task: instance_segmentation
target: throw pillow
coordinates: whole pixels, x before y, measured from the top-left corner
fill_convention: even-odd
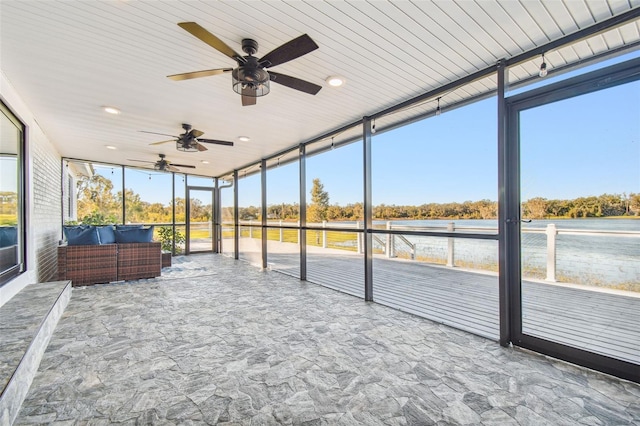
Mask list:
[[[100,242],[98,235],[97,229],[92,226],[79,232],[72,232],[69,234],[67,234],[67,241],[69,246],[78,245],[98,245]]]
[[[139,229],[143,229],[143,225],[134,224],[132,225],[116,225],[116,230],[120,230]]]
[[[82,232],[93,227],[92,225],[68,225],[63,227],[63,231],[66,239],[68,240],[75,237]]]
[[[115,239],[117,243],[147,243],[152,241],[153,237],[153,233],[154,227],[152,226],[145,229],[135,229],[119,230],[117,229],[114,231],[115,235]]]
[[[97,230],[100,242],[100,244],[112,244],[116,242],[114,228],[112,225],[107,225],[105,226],[97,226]]]
[[[17,227],[13,226],[2,226],[0,229],[0,247],[12,246],[17,244]]]

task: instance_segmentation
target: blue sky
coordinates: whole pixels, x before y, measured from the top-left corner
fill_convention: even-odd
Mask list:
[[[521,185],[523,199],[541,196],[550,199],[567,199],[606,193],[640,192],[640,82],[636,82],[523,112],[522,116],[522,174]],[[376,134],[373,138],[373,204],[414,205],[433,202],[439,203],[498,199],[497,167],[496,100],[492,98],[451,111],[443,110],[442,114],[389,132]],[[362,201],[362,142],[357,142],[307,159],[307,192],[311,189],[312,178],[320,178],[332,204],[342,205]],[[298,165],[293,163],[270,170],[267,175],[268,204],[298,203]],[[260,187],[259,174],[240,180],[240,206],[260,205]],[[129,180],[137,188],[148,187],[148,174],[134,172]],[[147,201],[167,202],[166,190],[144,196]],[[611,63],[639,56],[640,52],[636,52],[589,68],[602,67]],[[574,74],[541,80],[540,84],[545,84]],[[231,193],[222,201],[232,200]]]
[[[607,193],[640,192],[640,80],[633,83],[601,91],[523,112],[521,118],[522,195],[524,199],[536,196],[548,198],[570,198]]]

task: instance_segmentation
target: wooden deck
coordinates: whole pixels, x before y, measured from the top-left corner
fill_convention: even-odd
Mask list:
[[[640,364],[640,295],[575,286],[526,281],[523,284],[523,333]],[[495,340],[499,338],[498,274],[467,271],[411,261],[373,257],[373,293],[375,302]],[[312,248],[308,253],[307,280],[340,291],[364,298],[364,260],[362,255],[336,250]],[[276,249],[271,242],[267,261],[271,269],[299,277],[299,253],[295,250]],[[253,257],[254,253],[247,252],[247,258]]]

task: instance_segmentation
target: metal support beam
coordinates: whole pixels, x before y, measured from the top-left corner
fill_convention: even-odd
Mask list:
[[[125,224],[126,222],[126,187],[125,178],[126,180],[125,173],[125,166],[123,165],[119,167],[121,168],[122,181],[122,223]]]
[[[262,159],[261,162],[261,246],[262,266],[263,270],[267,268],[267,221],[267,163],[266,159]]]
[[[366,301],[373,301],[373,234],[369,231],[373,229],[372,220],[372,160],[371,147],[372,143],[371,138],[372,133],[371,128],[372,120],[368,117],[363,117],[363,166],[364,176],[363,180],[364,184],[364,231],[363,235],[364,245],[364,273],[365,285],[364,292]]]
[[[176,242],[175,244],[176,236],[176,212],[175,191],[175,187],[176,181],[175,183],[176,176],[175,172],[172,172],[172,221],[171,219],[172,227],[172,250],[171,248],[172,255],[176,255]]]
[[[239,195],[238,191],[239,186],[238,175],[238,171],[237,169],[233,171],[234,189],[233,187],[234,197],[233,211],[234,225],[234,259],[239,260],[239,211],[238,205]]]
[[[300,264],[300,280],[307,280],[307,270],[306,231],[305,229],[307,224],[306,217],[306,145],[302,144],[299,147],[299,202],[299,228]]]
[[[185,254],[189,255],[191,250],[190,247],[190,242],[191,238],[190,233],[191,232],[190,219],[191,204],[190,193],[188,185],[188,177],[185,180],[185,222]]]
[[[545,44],[537,47],[508,59],[504,62],[506,66],[513,66],[529,60],[534,57],[542,54],[589,38],[625,24],[634,20],[640,18],[640,8],[636,7],[625,12],[594,24],[590,26],[569,34]]]
[[[498,193],[499,209],[498,215],[499,253],[499,307],[500,329],[500,344],[507,347],[511,340],[511,319],[509,283],[507,279],[507,260],[509,256],[506,234],[507,229],[510,225],[507,221],[509,210],[506,205],[510,201],[507,195],[507,151],[505,94],[506,68],[504,61],[499,61],[497,69],[497,134],[498,156],[498,183],[499,189]]]
[[[213,253],[220,253],[220,245],[221,223],[220,191],[219,186],[219,182],[218,178],[214,178],[213,208]]]

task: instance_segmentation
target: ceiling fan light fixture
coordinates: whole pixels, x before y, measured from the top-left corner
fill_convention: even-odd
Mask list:
[[[187,152],[198,152],[197,144],[195,143],[187,145],[181,143],[179,139],[176,143],[176,148],[178,151]]]
[[[341,76],[337,75],[332,75],[334,76],[330,76],[325,80],[330,86],[335,87],[339,87],[344,85],[345,83],[345,78]]]
[[[259,97],[267,95],[270,91],[270,78],[268,73],[264,69],[245,67],[240,67],[233,70],[232,75],[232,80],[233,90],[240,95],[252,97]]]
[[[247,136],[238,136],[238,138],[237,139],[242,142],[246,142],[250,141],[250,138]]]

